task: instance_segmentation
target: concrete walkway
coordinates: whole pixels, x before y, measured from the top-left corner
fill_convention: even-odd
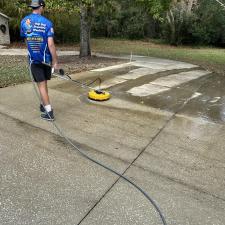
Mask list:
[[[205,112],[198,103],[208,95],[208,100],[203,103],[208,106],[214,104],[222,115],[222,107],[223,91],[214,82],[216,78],[209,72],[190,64],[152,58],[134,56],[133,61],[128,62],[128,66],[122,66],[72,75],[73,79],[79,79],[86,82],[91,80],[97,76],[101,76],[104,85],[108,84],[113,93],[113,97],[109,102],[97,103],[87,100],[86,91],[65,81],[54,79],[50,82],[50,94],[56,115],[56,122],[65,132],[69,138],[89,155],[109,165],[130,178],[150,194],[160,206],[169,225],[223,225],[225,220],[225,178],[225,147],[225,127],[223,121],[213,114],[207,117],[203,114],[196,114],[196,108],[201,112]],[[38,105],[31,83],[0,89],[0,183],[0,224],[5,225],[34,225],[38,224],[71,225],[77,224],[86,225],[136,225],[161,224],[159,217],[153,208],[142,195],[121,179],[88,161],[66,144],[51,124],[39,119]],[[153,85],[144,89],[149,95],[139,95],[144,91],[128,92],[136,87],[140,87],[146,84]],[[161,92],[148,93],[152,86],[160,86],[168,89]],[[217,96],[211,96],[215,91]],[[194,72],[188,75],[189,70]]]

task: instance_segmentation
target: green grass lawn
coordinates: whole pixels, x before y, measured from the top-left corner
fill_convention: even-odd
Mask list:
[[[0,88],[25,82],[30,80],[28,74],[27,61],[27,57],[21,56],[0,56]]]
[[[225,69],[225,49],[220,48],[198,47],[176,47],[164,44],[159,44],[154,41],[133,41],[123,40],[101,39],[92,39],[92,50],[103,53],[118,54],[134,54],[146,56],[157,57],[161,58],[177,60],[191,63],[196,64],[206,69],[211,70],[217,73],[224,73]]]

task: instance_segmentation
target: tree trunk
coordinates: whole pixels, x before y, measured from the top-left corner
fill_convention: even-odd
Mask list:
[[[183,0],[177,1],[179,0],[173,0],[171,6],[170,10],[167,13],[166,19],[167,19],[169,25],[170,33],[170,43],[173,45],[178,45],[181,40],[180,37],[180,32],[185,20],[187,16],[190,16],[195,5],[197,5],[198,1],[199,0]]]
[[[170,9],[167,13],[167,18],[166,16],[170,29],[170,33],[171,31],[170,36],[170,44],[175,45],[176,45],[176,30],[175,19],[173,13],[172,9],[171,11]]]
[[[80,32],[80,57],[87,57],[91,56],[90,38],[90,35],[91,25],[88,13],[88,6],[82,3],[81,2],[80,9],[80,27],[81,31]]]
[[[188,0],[187,7],[189,8],[187,9],[188,13],[191,13],[194,7],[197,7],[197,5],[199,1],[200,0]]]

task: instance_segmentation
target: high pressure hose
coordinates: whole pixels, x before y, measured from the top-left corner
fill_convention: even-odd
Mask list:
[[[147,199],[154,207],[156,211],[157,211],[159,215],[163,225],[167,225],[166,221],[160,209],[156,203],[142,188],[137,185],[132,181],[130,179],[111,168],[96,160],[95,160],[87,155],[82,149],[77,146],[66,136],[62,130],[53,119],[51,122],[58,132],[66,141],[69,144],[85,158],[98,165],[104,168],[112,173],[117,175],[122,178],[129,183],[144,195]],[[30,78],[32,82],[34,89],[35,92],[39,102],[44,108],[41,98],[39,94],[32,74],[31,67],[32,62],[30,63],[29,64],[29,72]],[[47,111],[45,110],[49,117],[51,118],[51,117]]]
[[[91,86],[93,84],[97,82],[98,80],[99,84],[99,89],[97,90],[100,90],[100,88],[102,81],[100,77],[96,78],[95,80],[90,82],[91,83],[83,83],[77,80],[72,79],[71,76],[62,69],[55,70],[55,69],[50,66],[52,65],[42,62],[42,64],[51,68],[51,71],[52,75],[53,75],[63,80],[65,80],[70,81],[79,86],[83,88],[84,88],[94,91],[92,90],[96,91],[96,89]]]

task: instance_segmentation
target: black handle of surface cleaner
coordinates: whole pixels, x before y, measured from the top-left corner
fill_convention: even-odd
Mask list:
[[[65,74],[64,70],[60,68],[61,69],[58,69],[52,68],[52,73],[56,73],[62,76],[66,75]],[[53,66],[44,62],[42,62],[42,64],[48,66],[48,67],[52,67]]]
[[[62,69],[54,69],[54,73],[56,73],[62,76],[66,75],[65,74],[65,71]]]

